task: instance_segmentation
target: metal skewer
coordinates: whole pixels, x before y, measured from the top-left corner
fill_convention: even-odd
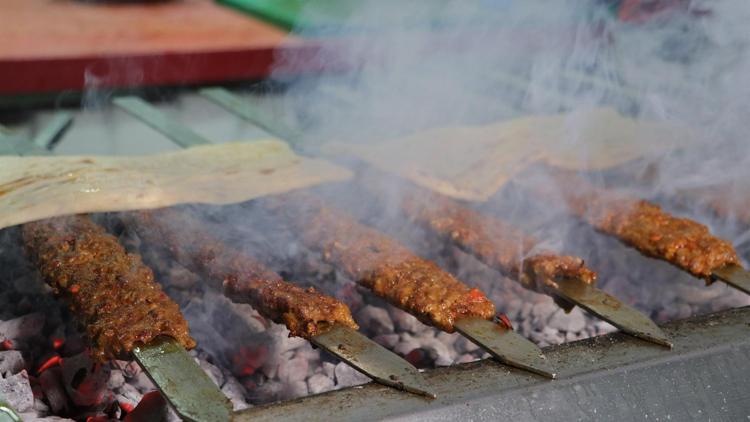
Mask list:
[[[713,278],[722,281],[735,288],[748,294],[750,294],[750,272],[739,265],[729,265],[719,269],[713,270],[712,274]]]
[[[337,325],[330,330],[309,339],[315,344],[377,382],[392,387],[432,398],[436,397],[420,373],[414,366],[358,332],[348,327]],[[121,97],[113,100],[113,103],[158,131],[183,148],[211,143],[211,142],[169,118],[143,100],[137,97]]]
[[[0,422],[21,422],[22,420],[20,417],[12,407],[7,401],[3,394],[0,391]]]
[[[530,371],[551,378],[555,378],[556,374],[549,366],[539,347],[514,331],[493,322],[479,319],[458,320],[454,325],[459,332],[483,348],[499,361],[508,365]],[[284,134],[296,133],[289,128],[260,109],[244,103],[237,96],[222,88],[205,88],[199,93],[238,116],[253,123],[257,124],[270,132],[293,143],[297,140],[284,138]]]
[[[560,284],[558,289],[551,289],[550,294],[560,297],[586,310],[597,317],[619,328],[623,331],[634,336],[666,346],[671,348],[671,343],[666,336],[654,322],[633,308],[623,303],[616,298],[599,289],[576,280],[566,280]],[[261,111],[249,105],[246,105],[233,94],[221,88],[202,89],[200,93],[243,118],[262,125],[273,132],[278,123],[272,124],[269,120],[263,121],[265,114]],[[290,130],[281,130],[286,133]],[[456,239],[448,239],[452,241]]]
[[[133,351],[133,355],[147,375],[175,410],[179,416],[186,420],[200,422],[229,421],[232,409],[229,401],[213,382],[180,344],[170,337],[161,337],[146,345],[138,346]],[[53,145],[44,142],[36,143],[28,141],[16,144],[15,149],[19,155],[46,155],[51,153],[46,147]],[[49,143],[59,140],[61,134],[48,131],[45,138]],[[70,121],[64,125],[56,125],[62,131],[69,126]],[[0,402],[0,414],[4,411]]]

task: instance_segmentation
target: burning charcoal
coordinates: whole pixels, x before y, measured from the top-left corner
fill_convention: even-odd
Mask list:
[[[336,385],[338,388],[355,385],[360,385],[368,382],[369,378],[354,369],[345,363],[341,362],[335,368]]]
[[[232,377],[228,377],[221,389],[222,393],[232,402],[234,412],[250,407],[250,406],[245,400],[246,390],[237,380]]]
[[[400,355],[405,356],[413,350],[421,347],[419,340],[407,333],[403,333],[399,336],[401,337],[401,341],[395,346],[393,350]]]
[[[284,397],[291,399],[305,396],[308,394],[308,390],[307,383],[303,380],[298,380],[285,385],[284,392]]]
[[[428,353],[429,357],[434,363],[437,366],[448,366],[452,364],[455,358],[455,352],[435,337],[424,337],[419,339],[421,344],[422,344],[421,349]]]
[[[209,377],[217,386],[221,387],[224,383],[224,378],[223,374],[219,368],[203,359],[195,358],[196,361],[199,365]]]
[[[308,388],[311,394],[317,394],[323,392],[328,391],[334,388],[334,383],[333,379],[323,374],[316,374],[309,378],[307,381]]]
[[[69,400],[64,388],[61,380],[62,372],[60,368],[50,368],[42,373],[39,377],[39,382],[42,388],[43,393],[53,412],[57,414],[61,413],[63,411],[67,412]]]
[[[38,312],[29,314],[10,320],[0,322],[0,338],[14,340],[23,339],[35,336],[41,333],[45,322],[45,314]]]
[[[284,384],[278,381],[273,380],[269,380],[251,391],[250,390],[250,395],[257,401],[261,402],[265,402],[277,400],[282,397],[285,388]]]
[[[453,348],[453,346],[458,339],[461,338],[461,334],[454,333],[438,332],[435,338],[444,344],[449,348]]]
[[[399,330],[408,332],[412,333],[416,333],[425,328],[424,324],[420,322],[413,316],[399,309],[391,307],[391,315],[394,322],[396,326]]]
[[[166,402],[162,396],[158,391],[152,391],[152,392],[145,394],[133,411],[127,416],[125,420],[130,422],[141,421],[162,421],[167,419],[167,407]]]
[[[457,364],[472,362],[478,360],[478,358],[471,354],[464,354],[460,356],[459,357],[456,361]]]
[[[459,337],[455,343],[457,350],[463,353],[470,353],[474,352],[479,349],[479,346],[464,337]]]
[[[146,373],[141,371],[133,379],[133,384],[140,392],[145,393],[153,390],[156,388],[152,381],[148,377]]]
[[[85,352],[80,354],[62,359],[61,364],[63,385],[74,403],[80,406],[91,406],[100,403],[106,392],[106,388],[110,373],[110,366],[92,362],[88,353]]]
[[[0,391],[5,397],[9,404],[18,412],[25,412],[33,408],[34,398],[27,372],[23,369],[20,373],[0,380]]]
[[[399,340],[399,334],[382,334],[373,338],[374,341],[389,349],[393,349]]]
[[[0,352],[0,376],[5,377],[16,374],[22,370],[25,366],[25,362],[22,355],[19,351],[13,350],[9,350]]]
[[[111,370],[109,378],[107,382],[107,388],[111,390],[115,390],[122,386],[126,382],[122,371],[114,369],[116,370]]]
[[[278,371],[278,378],[283,382],[287,384],[294,383],[298,381],[302,381],[306,378],[308,370],[308,360],[302,357],[296,357],[280,365]]]
[[[377,307],[371,305],[367,305],[360,310],[356,315],[356,320],[363,328],[369,332],[376,334],[392,333],[394,329],[393,321],[391,319],[388,313],[385,309]]]
[[[547,323],[548,327],[566,332],[578,332],[583,330],[586,325],[586,318],[582,311],[578,308],[574,308],[568,315],[562,309],[558,309]]]
[[[112,365],[120,370],[125,378],[132,378],[138,375],[142,371],[139,365],[135,361],[131,361],[113,360]]]
[[[143,394],[136,389],[133,385],[126,383],[119,388],[118,393],[115,398],[119,403],[127,403],[135,407],[141,400]]]
[[[322,372],[328,377],[332,379],[334,378],[335,374],[335,369],[336,365],[332,363],[328,362],[324,362],[322,366]]]

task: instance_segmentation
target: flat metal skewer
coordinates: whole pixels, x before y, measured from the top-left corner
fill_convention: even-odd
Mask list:
[[[509,329],[489,321],[477,319],[458,320],[454,325],[459,332],[481,347],[502,363],[533,372],[537,374],[551,378],[555,378],[555,374],[543,356],[541,349],[529,340]],[[222,88],[208,88],[200,91],[200,93],[239,117],[256,124],[285,139],[294,142],[296,139],[286,139],[286,134],[295,132],[274,121],[268,120],[266,113],[241,101],[237,96]]]
[[[750,294],[750,272],[739,265],[729,265],[722,268],[714,270],[712,273],[713,278],[722,281],[735,288],[747,294]]]
[[[405,360],[354,330],[346,327],[336,325],[330,330],[311,339],[313,343],[332,354],[362,373],[379,383],[402,390],[432,398],[436,396],[430,389],[417,369]],[[138,97],[121,97],[112,101],[117,105],[158,131],[183,148],[210,143],[209,141],[169,118],[143,100]],[[173,131],[177,126],[179,130]]]
[[[366,337],[357,331],[342,325],[336,325],[324,333],[311,338],[311,342],[332,354],[370,378],[379,383],[402,390],[432,398],[436,396],[417,369],[405,360]]]
[[[226,397],[187,352],[176,340],[168,337],[161,337],[148,344],[136,347],[133,352],[135,358],[148,376],[175,410],[184,420],[200,422],[229,421],[232,409],[231,404]],[[24,155],[49,154],[50,151],[35,143],[29,141],[15,145],[17,152]],[[63,130],[67,125],[59,126]]]
[[[176,340],[168,337],[161,337],[144,346],[137,347],[132,351],[135,358],[166,399],[183,419],[191,421],[229,421],[232,409],[229,399],[224,395],[194,360]]]
[[[550,293],[574,304],[625,332],[633,336],[667,347],[672,348],[672,343],[663,331],[649,318],[635,309],[625,304],[602,290],[575,278],[557,281],[558,288],[548,288]]]
[[[652,320],[633,308],[623,303],[616,298],[597,288],[575,280],[567,280],[559,284],[561,289],[556,289],[552,294],[560,297],[586,310],[597,317],[619,328],[624,332],[635,336],[671,348],[671,343]],[[208,88],[200,91],[201,94],[242,118],[257,124],[274,133],[279,128],[278,124],[270,123],[266,113],[241,101],[237,96],[222,88]],[[290,130],[284,129],[275,134],[283,137],[283,133],[290,133]]]
[[[503,364],[529,371],[552,379],[556,378],[556,373],[551,367],[538,346],[511,329],[496,323],[479,318],[467,318],[455,322],[454,326],[459,332],[481,347]]]

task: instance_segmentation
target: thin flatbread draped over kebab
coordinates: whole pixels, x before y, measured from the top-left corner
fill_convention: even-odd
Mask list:
[[[143,240],[151,245],[166,249],[180,264],[197,273],[205,274],[210,281],[221,286],[226,296],[237,302],[250,304],[263,316],[275,322],[285,324],[292,335],[308,339],[325,332],[336,323],[358,330],[347,306],[335,298],[321,294],[313,288],[302,288],[285,281],[275,272],[270,270],[250,256],[234,249],[220,241],[206,228],[208,224],[177,210],[161,209],[160,210],[123,213],[120,217],[127,227],[134,229]]]
[[[0,228],[58,216],[85,213],[149,209],[187,203],[221,204],[238,203],[262,196],[311,186],[325,182],[345,180],[352,175],[348,170],[325,161],[297,155],[282,141],[267,140],[251,142],[198,146],[181,151],[141,156],[30,156],[24,157],[0,156]]]
[[[431,262],[415,255],[397,241],[357,222],[349,215],[325,204],[322,199],[304,193],[296,192],[262,200],[265,204],[301,235],[304,244],[311,249],[321,251],[325,260],[336,266],[348,276],[392,304],[416,316],[420,321],[448,332],[454,332],[454,323],[461,318],[474,317],[490,321],[495,315],[495,307],[480,290],[467,286]]]
[[[178,305],[169,298],[154,279],[153,271],[142,263],[140,256],[127,253],[114,237],[87,217],[79,215],[49,219],[26,224],[22,228],[24,245],[28,256],[36,265],[43,278],[54,290],[56,294],[65,297],[72,311],[84,326],[92,347],[92,356],[102,361],[115,358],[126,358],[137,345],[145,345],[160,336],[172,337],[184,347],[189,349],[195,347],[195,342],[190,336],[187,322],[180,312]]]
[[[570,172],[551,170],[559,188],[558,192],[573,213],[601,232],[608,234],[648,256],[666,261],[709,283],[713,281],[712,273],[717,269],[730,265],[739,265],[738,255],[730,243],[712,235],[707,227],[689,219],[676,217],[662,210],[659,206],[623,193],[599,188]],[[543,195],[549,197],[549,191]]]

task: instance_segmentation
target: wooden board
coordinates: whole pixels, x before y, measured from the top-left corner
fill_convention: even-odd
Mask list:
[[[0,16],[0,95],[50,92],[100,87],[114,87],[200,83],[266,77],[278,48],[307,50],[313,46],[288,35],[285,31],[206,0],[175,0],[148,4],[100,2],[69,0],[2,0]]]

